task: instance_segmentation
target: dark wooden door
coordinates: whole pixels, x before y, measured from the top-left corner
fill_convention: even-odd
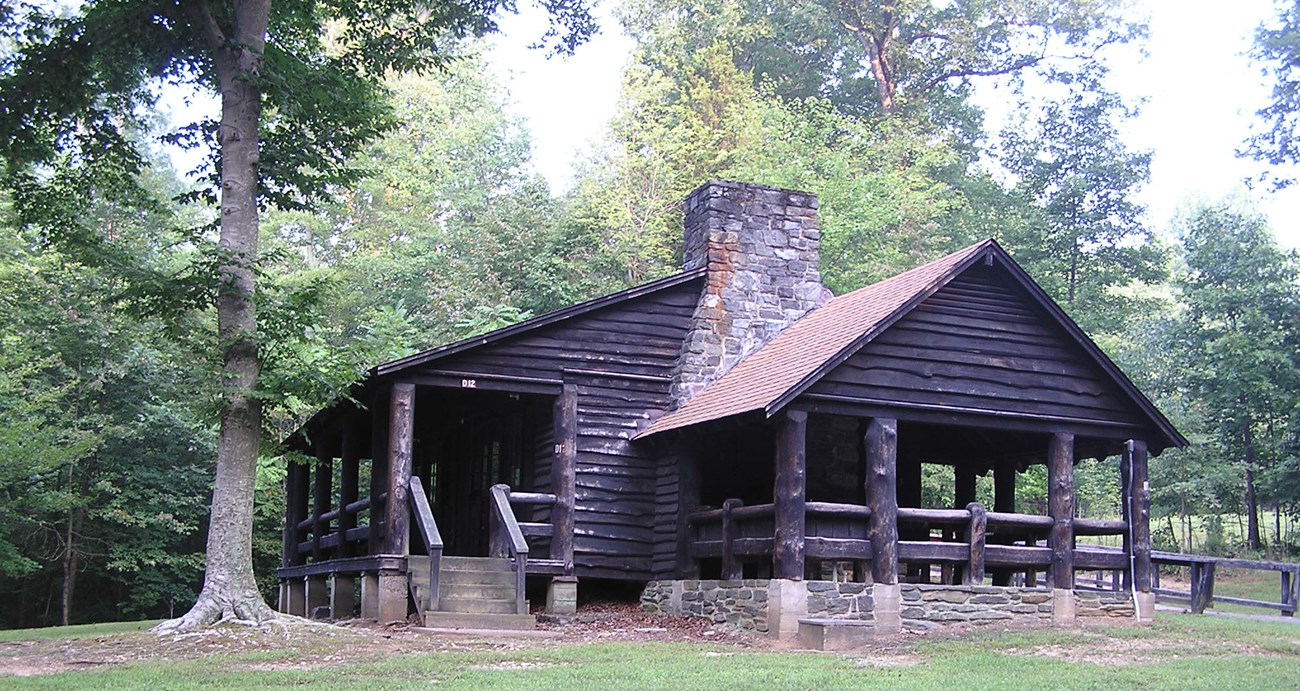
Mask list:
[[[437,499],[434,511],[449,555],[485,556],[488,549],[489,522],[491,518],[490,489],[494,484],[508,484],[514,489],[528,489],[520,486],[525,476],[522,409],[512,407],[496,411],[491,415],[462,418],[444,441],[431,470],[436,474]]]

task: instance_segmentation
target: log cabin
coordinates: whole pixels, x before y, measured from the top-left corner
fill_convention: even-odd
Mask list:
[[[806,193],[711,181],[686,198],[682,273],[375,367],[346,400],[320,411],[288,442],[315,462],[288,464],[280,609],[287,613],[398,621],[413,615],[430,627],[532,626],[526,594],[545,591],[547,613],[572,613],[582,582],[614,581],[637,584],[646,609],[695,615],[824,647],[866,636],[952,621],[1032,618],[1067,623],[1087,614],[1152,617],[1148,457],[1187,441],[1118,368],[993,239],[861,289],[835,298],[820,282],[817,199]],[[1123,516],[1107,520],[1076,517],[1073,474],[1079,459],[1118,457]],[[1031,465],[1046,465],[1049,499],[1046,515],[1017,514],[1016,477]],[[922,464],[949,468],[956,486],[951,506],[922,505]],[[1076,585],[1077,570],[1114,572],[1114,589],[1096,594]],[[1084,535],[1114,535],[1123,548],[1101,549],[1075,541]],[[992,506],[976,501],[977,477],[992,474]]]

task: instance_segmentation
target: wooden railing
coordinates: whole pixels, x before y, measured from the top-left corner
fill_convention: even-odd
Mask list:
[[[493,519],[490,523],[490,532],[489,554],[494,557],[507,557],[513,560],[516,580],[516,612],[525,614],[525,585],[529,551],[529,547],[520,523],[517,519],[511,506],[511,493],[509,485],[500,484],[490,487],[490,498]]]
[[[440,564],[444,545],[421,481],[418,476],[412,475],[409,484],[410,490],[409,494],[412,513],[415,519],[429,558],[429,590],[423,610],[417,607],[417,611],[437,611],[440,594]]]
[[[1294,616],[1300,596],[1300,564],[1237,559],[1153,551],[1152,562],[1158,565],[1188,567],[1190,576],[1190,587],[1188,592],[1160,587],[1158,569],[1153,570],[1153,590],[1160,599],[1186,604],[1193,613],[1202,613],[1216,602],[1241,606],[1277,610],[1283,616]],[[1217,567],[1280,572],[1280,597],[1278,602],[1214,595],[1215,576]]]
[[[962,583],[981,583],[989,567],[1045,571],[1051,564],[1051,549],[1037,545],[1040,537],[1045,537],[1053,522],[1050,517],[985,511],[984,505],[973,502],[963,509],[898,508],[898,523],[924,526],[928,540],[899,540],[899,562],[943,564],[961,568]],[[774,504],[745,506],[739,499],[727,499],[722,507],[691,512],[688,519],[691,527],[690,556],[695,559],[720,558],[722,579],[741,578],[744,558],[770,558],[773,553]],[[806,503],[805,556],[810,559],[867,563],[872,559],[872,546],[868,534],[869,508],[863,505],[814,502]],[[1127,569],[1127,556],[1121,551],[1074,550],[1077,569]],[[1073,523],[1077,535],[1121,535],[1128,529],[1124,521],[1075,519]],[[953,528],[938,539],[928,538],[930,527]]]
[[[309,537],[296,543],[296,553],[301,556],[312,555],[314,559],[328,550],[335,550],[345,543],[354,543],[368,541],[373,525],[377,523],[375,510],[371,512],[370,525],[364,525],[351,528],[342,534],[334,527],[344,515],[355,517],[372,507],[371,497],[365,497],[341,507],[317,516],[311,516],[297,523],[295,527],[300,536]],[[377,506],[382,507],[388,498],[386,492],[377,497]]]

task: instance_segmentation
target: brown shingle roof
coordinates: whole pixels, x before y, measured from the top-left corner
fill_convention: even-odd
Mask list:
[[[996,243],[987,240],[896,276],[833,299],[825,305],[804,316],[677,410],[667,413],[639,434],[639,438],[708,421],[759,410],[767,412],[789,393],[799,390],[820,372],[826,371],[904,314],[916,303],[932,294]]]

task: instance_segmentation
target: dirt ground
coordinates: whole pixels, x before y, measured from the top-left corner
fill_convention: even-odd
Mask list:
[[[521,634],[453,634],[423,630],[413,625],[378,626],[361,620],[329,624],[293,618],[267,629],[230,625],[198,633],[158,638],[147,632],[65,640],[46,640],[0,643],[0,676],[34,676],[152,660],[189,660],[221,655],[290,650],[289,662],[249,663],[249,668],[268,669],[316,668],[372,657],[445,651],[510,651],[604,642],[695,642],[753,650],[782,650],[794,647],[759,634],[744,633],[725,626],[714,626],[704,619],[643,613],[635,603],[588,603],[573,617],[557,620],[542,617],[537,630]],[[941,633],[908,633],[895,640],[874,645],[870,655],[858,655],[862,664],[875,667],[905,666],[918,663],[908,647],[923,635],[930,638],[962,635],[959,631]]]

